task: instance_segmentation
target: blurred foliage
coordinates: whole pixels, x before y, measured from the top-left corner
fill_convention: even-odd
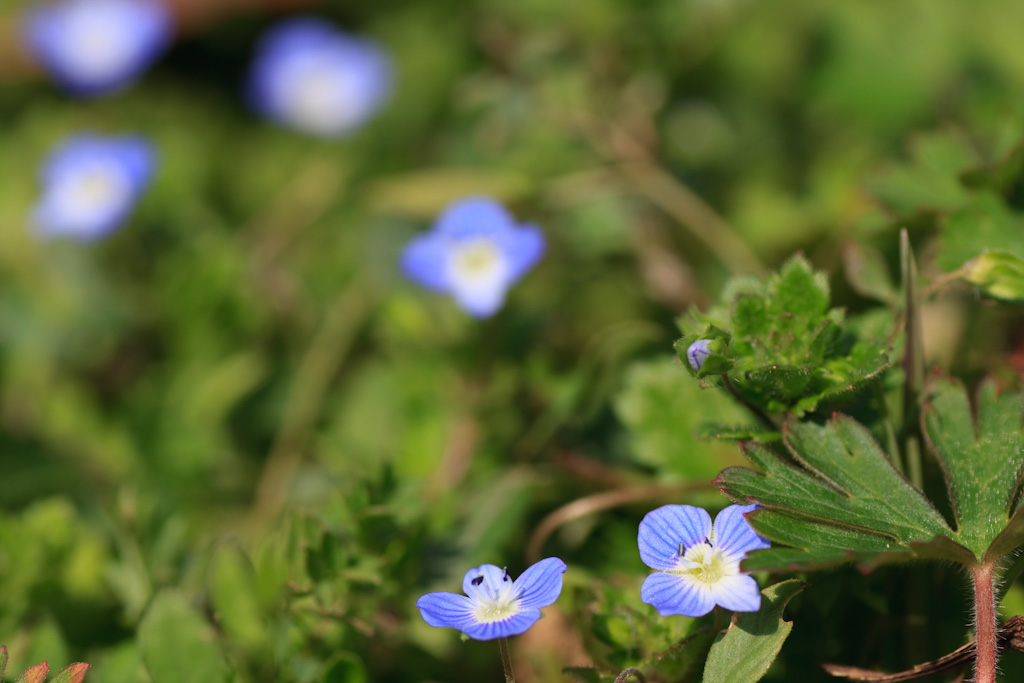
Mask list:
[[[1023,298],[1024,56],[1019,37],[1024,5],[1006,0],[818,3],[807,0],[451,0],[316,4],[302,8],[383,43],[397,61],[397,96],[369,126],[340,141],[314,141],[258,120],[242,105],[241,82],[255,40],[285,12],[254,5],[187,24],[169,54],[134,88],[107,98],[78,102],[59,93],[16,49],[16,22],[27,1],[0,4],[0,573],[0,628],[15,672],[38,662],[91,662],[91,681],[158,683],[187,677],[203,681],[474,681],[501,676],[496,648],[424,625],[412,605],[424,591],[455,590],[466,568],[490,561],[521,573],[530,536],[549,514],[598,493],[625,491],[624,502],[576,517],[543,539],[544,551],[569,563],[564,596],[512,649],[523,680],[561,680],[563,666],[583,680],[611,680],[625,666],[640,666],[655,680],[699,680],[718,628],[706,621],[660,617],[640,601],[636,525],[647,510],[667,502],[725,505],[707,490],[716,472],[741,461],[738,447],[715,436],[762,440],[747,452],[779,459],[781,425],[840,407],[867,426],[886,452],[912,442],[913,414],[902,401],[904,382],[898,229],[907,228],[921,267],[922,357],[971,385],[985,372],[1011,386],[1024,370],[1024,327],[1014,301]],[[819,680],[821,660],[898,670],[948,652],[966,641],[961,577],[946,566],[924,566],[902,575],[885,566],[866,576],[847,567],[820,573],[785,609],[794,630],[765,681]],[[494,319],[480,322],[403,280],[396,265],[402,246],[450,201],[469,194],[493,195],[545,231],[549,252]],[[160,159],[154,183],[122,231],[95,245],[34,241],[26,219],[39,188],[35,170],[55,142],[80,129],[150,136]],[[738,400],[667,357],[685,313],[685,339],[703,337],[711,324],[750,365],[736,365]],[[929,486],[942,482],[938,461],[926,456],[922,475]],[[1006,681],[1022,674],[1015,654],[1001,661]],[[1003,606],[1024,604],[1012,579]]]

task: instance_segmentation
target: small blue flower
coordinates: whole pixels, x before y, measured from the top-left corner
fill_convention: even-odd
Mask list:
[[[691,344],[688,348],[686,353],[687,359],[691,367],[695,371],[699,371],[703,365],[706,358],[711,354],[710,345],[712,340],[708,339],[701,339]]]
[[[445,592],[430,593],[423,596],[416,603],[425,621],[432,626],[456,628],[475,640],[489,640],[523,634],[542,616],[540,609],[553,603],[559,597],[562,587],[562,575],[568,567],[559,558],[545,558],[529,568],[514,582],[506,570],[493,565],[485,565],[469,570],[464,577],[463,586],[464,595]]]
[[[427,288],[453,296],[460,307],[475,317],[486,318],[497,312],[504,303],[507,290],[538,262],[544,253],[545,243],[543,234],[535,225],[518,225],[502,205],[489,198],[471,197],[455,202],[442,213],[430,232],[413,239],[405,248],[402,258],[402,266],[406,276]]]
[[[165,6],[155,0],[64,0],[38,7],[27,14],[24,27],[25,37],[29,48],[62,87],[75,94],[85,96],[104,94],[123,88],[138,78],[162,53],[170,43],[173,30],[172,17]]]
[[[756,580],[740,571],[739,564],[750,551],[769,547],[770,543],[754,531],[743,515],[755,509],[756,505],[731,505],[718,514],[713,524],[707,511],[688,505],[666,505],[648,513],[640,523],[638,541],[641,560],[655,571],[645,579],[641,589],[642,603],[653,605],[662,616],[679,615],[697,617],[708,613],[716,604],[733,611],[754,612],[760,608],[761,596]]]
[[[154,166],[154,153],[148,142],[136,136],[108,137],[80,135],[68,139],[52,152],[42,170],[43,195],[34,208],[32,221],[38,233],[46,237],[70,236],[85,241],[98,239],[116,228],[126,217],[149,182]]]
[[[393,82],[393,69],[390,57],[376,42],[344,34],[327,22],[312,18],[297,18],[280,23],[267,32],[259,42],[248,78],[248,98],[252,106],[263,115],[284,125],[315,136],[332,137],[343,135],[367,121],[390,98]]]

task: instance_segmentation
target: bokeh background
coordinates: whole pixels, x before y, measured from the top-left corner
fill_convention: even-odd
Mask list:
[[[671,355],[680,313],[716,300],[730,274],[765,275],[798,250],[831,275],[834,302],[855,312],[886,301],[885,278],[863,265],[897,264],[898,228],[908,227],[925,275],[955,266],[944,219],[970,201],[956,185],[959,170],[1011,154],[1024,122],[1024,4],[1000,0],[817,1],[813,0],[391,0],[384,2],[174,1],[175,43],[135,85],[109,96],[77,99],[56,88],[20,36],[27,1],[0,2],[0,637],[12,655],[8,676],[45,658],[55,668],[84,659],[97,683],[257,681],[474,681],[501,676],[496,647],[425,625],[412,605],[427,590],[457,590],[466,568],[488,562],[519,572],[540,557],[557,555],[570,564],[563,597],[513,648],[521,681],[562,681],[561,666],[596,665],[606,671],[668,646],[687,631],[688,619],[660,620],[639,599],[638,521],[648,509],[669,502],[724,506],[711,480],[722,467],[742,461],[736,446],[695,437],[698,422],[739,420],[738,407],[692,380]],[[241,90],[255,44],[267,29],[294,15],[313,15],[382,44],[395,62],[394,96],[367,124],[337,139],[314,138],[262,119],[248,108]],[[770,680],[816,680],[816,660],[900,666],[962,645],[966,614],[960,577],[945,575],[951,627],[922,645],[890,618],[903,597],[887,569],[868,576],[837,569],[792,603],[795,632]],[[490,195],[545,232],[547,252],[492,319],[477,320],[401,275],[401,249],[455,199]],[[41,189],[37,171],[56,142],[77,131],[144,134],[158,154],[154,179],[122,228],[102,241],[39,240],[28,221]],[[981,307],[967,292],[935,303],[924,315],[929,358],[943,366],[1012,375],[1020,328],[1006,309]],[[1000,195],[1016,231],[1016,189]]]

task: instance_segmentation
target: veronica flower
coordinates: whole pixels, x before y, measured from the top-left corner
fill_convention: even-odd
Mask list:
[[[756,533],[745,519],[744,514],[756,509],[756,505],[733,505],[721,510],[713,524],[706,510],[688,505],[666,505],[648,513],[640,523],[638,542],[641,560],[655,571],[645,579],[641,589],[642,602],[655,606],[661,616],[678,615],[697,617],[708,613],[716,604],[733,611],[752,612],[760,609],[761,595],[756,581],[741,571],[739,565],[749,551],[769,547],[770,543]]]
[[[248,79],[248,98],[255,109],[272,120],[312,135],[330,137],[345,134],[368,120],[390,97],[393,78],[392,62],[386,52],[375,42],[345,34],[326,22],[311,18],[297,18],[280,23],[265,34],[258,44]]]
[[[694,371],[699,371],[703,365],[706,358],[711,354],[710,345],[712,340],[708,339],[701,339],[691,344],[687,349],[686,356],[689,364]]]
[[[514,581],[506,570],[493,565],[485,565],[469,570],[464,577],[463,586],[464,595],[445,592],[430,593],[419,598],[416,604],[426,622],[432,626],[456,628],[475,640],[489,640],[523,634],[542,616],[540,609],[554,603],[562,590],[562,575],[568,567],[559,558],[545,558],[530,567]]]
[[[124,220],[148,183],[154,166],[154,154],[149,144],[141,138],[132,136],[110,137],[79,135],[67,140],[51,153],[42,170],[43,195],[35,207],[32,218],[36,230],[45,237],[70,236],[83,240],[92,240],[106,235]]]
[[[173,27],[171,15],[164,5],[155,0],[65,0],[37,7],[28,13],[24,26],[25,38],[31,51],[63,88],[80,95],[95,95],[117,90],[132,82],[151,65],[170,43]]]
[[[402,258],[402,267],[408,277],[427,288],[453,296],[460,307],[475,317],[484,318],[493,315],[503,305],[508,288],[522,277],[543,255],[545,244],[542,232],[535,225],[517,225],[508,212],[496,201],[481,197],[472,197],[455,202],[442,212],[431,231],[412,240],[405,249]]]

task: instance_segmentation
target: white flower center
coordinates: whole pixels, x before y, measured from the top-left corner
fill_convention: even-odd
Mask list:
[[[689,576],[693,579],[710,587],[725,577],[740,575],[738,562],[730,559],[708,542],[692,545],[678,561],[677,567],[673,569],[672,573]]]
[[[345,84],[344,74],[339,72],[337,68],[325,63],[306,66],[292,83],[293,91],[288,94],[283,105],[292,121],[303,129],[324,134],[339,132],[357,123],[359,113]]]
[[[83,212],[107,207],[125,201],[128,190],[124,179],[104,169],[95,169],[69,181],[64,188],[64,197],[67,204],[71,206],[78,206]]]
[[[488,623],[502,621],[521,612],[522,608],[519,600],[516,596],[513,583],[506,573],[502,580],[495,585],[483,573],[477,577],[479,589],[471,596],[474,602],[473,611],[474,617],[478,623]]]
[[[451,257],[451,274],[453,279],[462,286],[478,286],[491,284],[499,280],[503,280],[505,275],[505,262],[501,253],[491,240],[478,238],[458,245],[454,248]]]

